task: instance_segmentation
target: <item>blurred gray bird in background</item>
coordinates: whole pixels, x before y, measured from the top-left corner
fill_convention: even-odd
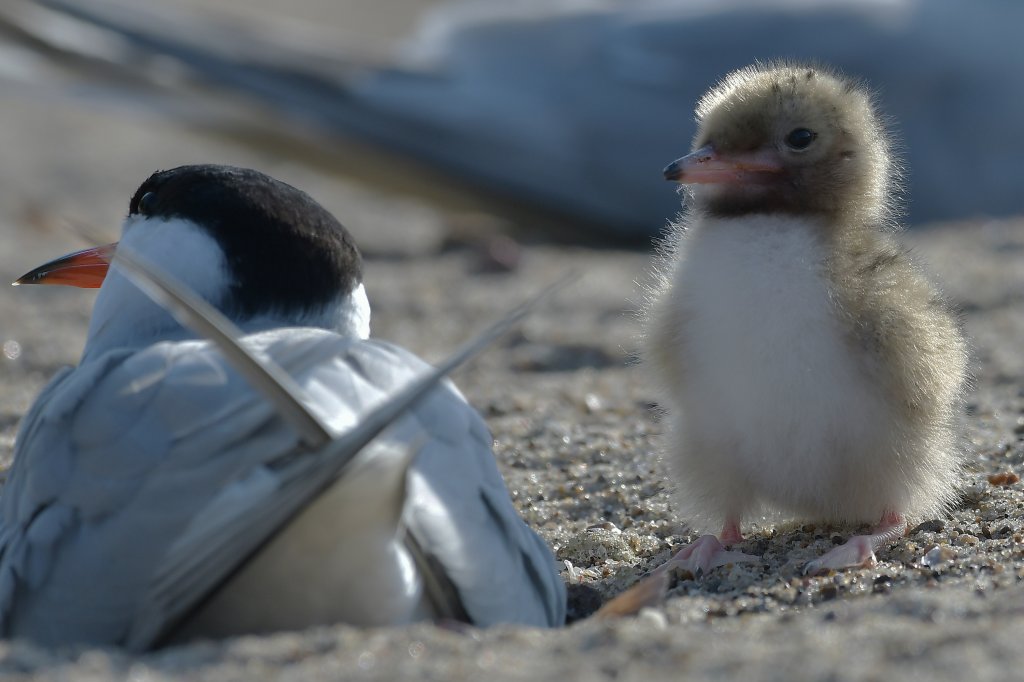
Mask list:
[[[133,196],[120,243],[79,252],[37,268],[17,282],[100,286],[81,364],[61,371],[45,388],[23,421],[16,443],[14,465],[0,500],[0,633],[52,645],[80,642],[143,649],[168,641],[290,629],[335,622],[383,626],[427,619],[454,619],[484,627],[501,622],[556,627],[564,622],[566,592],[549,549],[518,517],[495,462],[487,425],[443,375],[491,341],[523,312],[504,321],[435,370],[402,348],[368,338],[370,313],[362,282],[361,258],[349,232],[307,194],[254,170],[201,164],[157,172]],[[169,310],[213,341],[179,323]],[[175,284],[187,281],[194,295]]]
[[[130,0],[41,0],[61,18],[54,31],[46,31],[47,17],[1,9],[36,41],[141,74],[160,87],[187,87],[189,79],[168,77],[169,72],[234,89],[281,114],[272,123],[274,133],[313,124],[318,130],[369,142],[443,171],[467,184],[570,218],[587,228],[645,240],[660,233],[679,204],[648,169],[663,165],[664,149],[691,137],[679,117],[717,77],[760,58],[817,59],[866,78],[883,92],[887,112],[906,125],[900,134],[912,172],[904,179],[914,202],[907,207],[910,222],[1022,213],[1024,202],[1018,186],[1019,159],[1024,148],[1024,88],[1017,85],[1024,70],[1024,50],[1019,49],[1024,3],[983,0],[966,4],[955,0],[773,0],[630,0],[463,1],[441,4],[388,62],[364,63],[346,54],[344,42],[323,28],[292,38],[275,23],[233,22],[160,3],[141,4]],[[196,96],[175,98],[175,107],[200,108],[211,95],[208,87]],[[404,185],[423,186],[433,175],[420,171]],[[90,28],[74,41],[76,24]]]
[[[955,314],[893,236],[893,191],[897,171],[886,132],[863,85],[828,70],[794,63],[756,65],[731,73],[699,101],[693,152],[668,166],[665,177],[688,187],[688,212],[665,242],[647,314],[646,355],[652,379],[663,394],[670,436],[667,455],[673,465],[683,518],[720,529],[719,538],[704,536],[669,562],[697,573],[725,563],[757,559],[723,547],[741,542],[740,521],[768,512],[819,521],[878,524],[870,534],[856,536],[805,567],[809,574],[873,562],[875,550],[905,534],[908,519],[940,514],[953,502],[960,468],[957,422],[965,383],[967,351]]]

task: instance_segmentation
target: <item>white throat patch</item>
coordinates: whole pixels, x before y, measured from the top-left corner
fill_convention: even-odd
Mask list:
[[[230,286],[224,255],[218,243],[205,231],[191,221],[180,219],[165,220],[131,215],[125,222],[119,248],[130,248],[146,262],[158,264],[161,270],[187,286],[208,301],[218,303]],[[169,313],[152,301],[122,274],[116,263],[110,269],[101,287],[93,309],[83,359],[113,348],[134,346],[155,340],[162,332],[179,326]]]

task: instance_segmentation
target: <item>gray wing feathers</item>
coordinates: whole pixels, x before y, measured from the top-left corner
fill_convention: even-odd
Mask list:
[[[411,354],[386,344],[341,339],[319,329],[303,334],[262,333],[248,338],[250,350],[273,358],[299,381],[318,417],[345,436],[332,442],[336,464],[326,467],[315,457],[299,457],[299,437],[261,396],[253,392],[206,341],[158,344],[133,355],[113,353],[54,379],[26,418],[18,441],[17,458],[4,493],[0,533],[0,617],[3,634],[26,634],[42,641],[153,642],[191,604],[226,575],[223,567],[243,557],[339,473],[352,447],[349,430],[376,434],[393,416],[364,420],[366,412],[431,368]],[[410,491],[409,529],[426,554],[444,568],[474,622],[485,624],[504,620],[545,625],[560,625],[564,617],[564,589],[551,567],[551,554],[517,516],[494,462],[486,426],[447,383],[401,421],[405,446],[425,429],[430,439],[409,480],[426,482]],[[410,510],[422,500],[433,509],[422,521]],[[356,390],[338,390],[348,381]],[[417,493],[435,487],[437,494]]]
[[[464,608],[474,624],[484,626],[499,623],[524,623],[542,626],[559,626],[564,623],[566,600],[564,585],[554,570],[554,557],[542,540],[526,526],[515,509],[493,456],[491,435],[480,415],[448,384],[410,411],[409,417],[430,437],[411,467],[405,518],[410,532],[423,550],[442,566],[459,593]],[[398,347],[386,347],[403,362],[389,362],[385,369],[399,365],[415,370],[425,363]],[[372,375],[377,366],[367,362],[363,367]]]
[[[2,632],[28,633],[43,641],[63,641],[69,632],[88,632],[99,642],[117,641],[142,587],[137,576],[151,576],[165,548],[159,542],[176,536],[204,502],[238,472],[296,447],[297,436],[279,423],[272,406],[244,386],[244,380],[215,361],[216,353],[199,341],[194,344],[158,344],[137,354],[113,353],[54,379],[26,418],[18,439],[14,466],[4,490],[0,534],[0,608]],[[97,608],[105,613],[111,629],[95,626]],[[44,595],[33,589],[50,579]],[[126,553],[123,544],[128,537],[133,544]]]
[[[423,377],[430,375],[428,367],[407,354],[401,356],[396,349],[370,342],[337,344],[328,334],[325,346],[331,346],[333,360],[313,364],[312,377],[294,373],[294,367],[287,367],[305,388],[314,388],[320,382],[333,387],[332,394],[312,403],[320,410],[343,394],[348,404],[339,406],[355,426],[317,452],[289,454],[272,476],[265,468],[251,472],[219,494],[167,553],[149,589],[138,619],[129,633],[128,642],[132,648],[145,648],[191,609],[198,599],[211,591],[275,534],[277,530],[323,492],[341,473],[368,441],[407,407],[416,391],[430,391],[440,376],[436,374],[424,383]],[[390,445],[405,449],[420,437],[414,433],[405,438],[384,441]],[[461,402],[453,415],[464,421],[468,406]],[[338,381],[352,381],[354,391],[337,391]],[[429,398],[414,409],[431,404]],[[374,409],[366,412],[372,402]]]
[[[514,508],[504,485],[491,479],[493,462],[489,440],[476,446],[476,458],[467,457],[467,453],[442,452],[442,447],[425,449],[414,463],[410,478],[406,517],[410,533],[416,537],[425,551],[436,557],[459,592],[463,606],[474,624],[485,626],[501,623],[523,623],[541,626],[559,626],[564,622],[565,594],[563,584],[553,569],[554,560],[550,551],[524,523]],[[499,476],[495,466],[493,476]]]
[[[287,482],[261,466],[232,483],[195,517],[193,521],[169,549],[136,612],[124,643],[131,650],[142,650],[151,646],[196,605],[195,595],[206,594],[225,578],[224,565],[234,565],[265,537],[269,529],[277,528],[315,488],[315,480],[292,477]]]

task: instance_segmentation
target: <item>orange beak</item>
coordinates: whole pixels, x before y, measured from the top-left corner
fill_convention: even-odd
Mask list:
[[[719,154],[712,145],[706,145],[688,155],[678,159],[664,169],[664,179],[685,184],[737,184],[747,182],[755,182],[767,175],[780,174],[784,169],[779,160],[768,153],[762,152],[754,152],[742,154]]]
[[[34,269],[16,280],[12,285],[35,284],[67,285],[82,288],[98,288],[102,285],[117,246],[117,242],[106,245],[82,250],[56,259]]]

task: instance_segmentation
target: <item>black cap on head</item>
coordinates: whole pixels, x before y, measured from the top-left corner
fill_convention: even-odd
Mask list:
[[[336,218],[304,192],[255,170],[215,165],[190,165],[154,173],[138,189],[130,201],[129,214],[158,219],[186,219],[206,230],[221,245],[233,283],[229,305],[232,314],[242,319],[276,311],[317,311],[353,291],[362,283],[361,257],[352,237]]]

